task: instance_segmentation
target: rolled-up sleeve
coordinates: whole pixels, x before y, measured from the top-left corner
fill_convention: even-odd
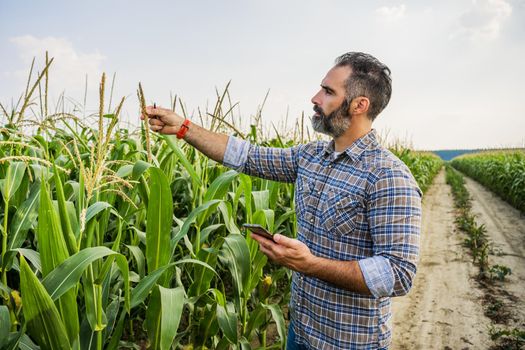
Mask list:
[[[265,147],[253,145],[246,141],[230,136],[227,145],[223,160],[224,165],[237,171],[250,175],[281,182],[294,182],[297,175],[297,170],[299,153],[303,145],[286,148]]]
[[[359,261],[363,276],[370,291],[375,297],[400,296],[407,294],[411,287],[417,268],[417,263],[419,252],[419,242],[421,226],[421,191],[407,168],[400,167],[391,169],[384,169],[379,173],[369,197],[368,214],[369,228],[373,243],[374,256]]]

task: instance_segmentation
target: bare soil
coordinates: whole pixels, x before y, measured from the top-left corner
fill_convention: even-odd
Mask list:
[[[440,172],[424,197],[422,230],[420,246],[420,261],[411,292],[406,296],[393,299],[393,341],[391,349],[486,349],[491,342],[488,331],[492,321],[484,315],[482,303],[483,293],[476,280],[479,270],[473,263],[467,249],[462,246],[465,234],[455,231],[455,216],[453,200],[450,188],[445,181],[445,170]]]

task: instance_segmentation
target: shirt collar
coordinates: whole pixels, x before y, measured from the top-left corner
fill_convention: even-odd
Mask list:
[[[360,138],[358,139],[342,152],[348,156],[354,161],[359,160],[364,151],[367,149],[378,145],[377,133],[375,129],[372,130]],[[335,150],[335,143],[333,139],[328,143],[327,143],[323,150],[323,155],[332,155]]]

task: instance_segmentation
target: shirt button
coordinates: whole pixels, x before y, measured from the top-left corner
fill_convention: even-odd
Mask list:
[[[314,222],[314,218],[311,218],[310,221],[312,224]]]

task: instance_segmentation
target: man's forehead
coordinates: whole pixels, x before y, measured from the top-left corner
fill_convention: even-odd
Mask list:
[[[335,66],[328,71],[326,75],[323,79],[321,85],[325,85],[334,88],[344,88],[345,82],[348,78],[351,72],[351,68],[347,66]]]

